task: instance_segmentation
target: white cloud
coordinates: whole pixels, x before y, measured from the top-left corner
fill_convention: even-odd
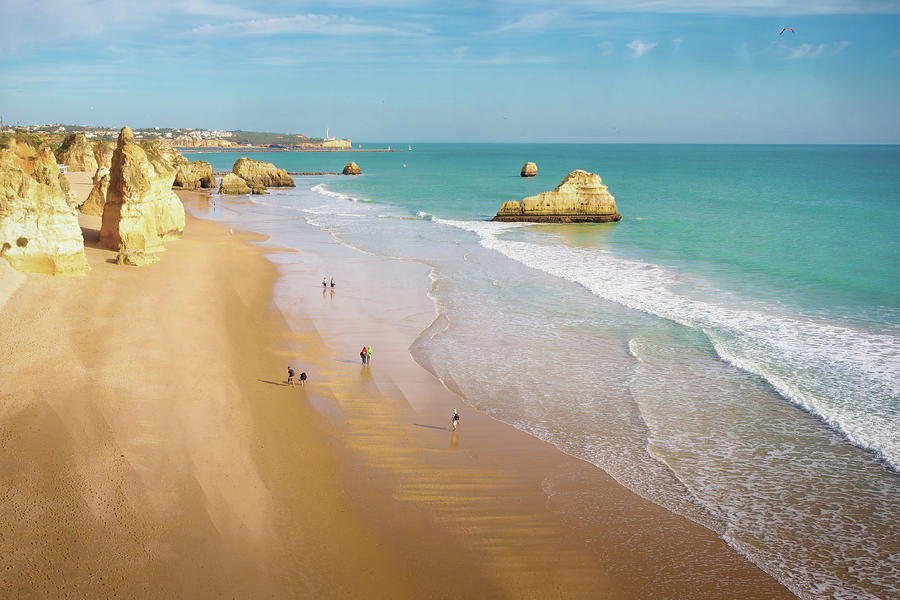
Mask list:
[[[656,42],[644,42],[640,40],[634,40],[625,46],[632,49],[634,53],[634,57],[638,58],[642,56],[658,45]]]
[[[610,41],[604,41],[597,45],[600,49],[599,53],[601,56],[609,56],[613,53],[614,47],[613,43]]]
[[[569,2],[561,2],[557,0],[509,0],[508,4],[519,7],[523,5],[560,7],[560,3],[574,9],[589,10],[595,13],[674,13],[719,14],[761,16],[856,14],[893,14],[900,13],[900,0],[573,0]]]
[[[259,36],[287,34],[336,35],[375,34],[409,36],[424,35],[427,31],[420,28],[416,30],[404,30],[365,23],[353,17],[340,17],[335,15],[307,14],[287,17],[248,20],[217,25],[207,24],[195,28],[189,33],[203,35]]]
[[[777,46],[787,59],[816,58],[824,56],[833,56],[839,54],[850,45],[849,41],[843,40],[833,44],[823,43],[815,44],[805,43],[798,46],[790,46],[782,44]]]
[[[466,55],[469,50],[469,46],[459,46],[461,47],[456,47],[452,49],[452,54],[454,59],[458,61],[465,59]]]
[[[679,49],[684,40],[683,39],[679,37],[672,40],[672,42],[674,46],[676,51]]]

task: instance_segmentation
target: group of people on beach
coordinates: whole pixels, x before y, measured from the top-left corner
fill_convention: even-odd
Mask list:
[[[288,376],[287,383],[292,386],[296,385],[295,384],[294,380],[295,374],[294,369],[290,366],[288,366]],[[306,372],[301,372],[299,376],[300,385],[304,386],[307,380],[307,376]]]
[[[325,288],[329,287],[329,284],[326,277],[323,276],[323,278],[322,282],[323,288]],[[333,276],[330,280],[330,287],[333,288],[335,287],[335,282]]]
[[[373,355],[373,348],[371,345],[367,347],[364,345],[360,353],[361,361],[364,366],[370,362]]]

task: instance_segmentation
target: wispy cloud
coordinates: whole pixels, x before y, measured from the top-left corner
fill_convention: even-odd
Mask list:
[[[684,40],[682,40],[684,39],[679,37],[672,40],[672,43],[676,51],[679,49],[682,44]]]
[[[613,54],[614,48],[613,42],[607,40],[602,42],[598,44],[600,56],[609,56]]]
[[[899,48],[889,55],[892,58],[900,57],[900,48]]]
[[[625,45],[632,50],[634,58],[639,58],[651,50],[659,44],[655,42],[644,42],[640,40],[635,40]]]
[[[426,34],[428,30],[417,26],[402,29],[367,23],[354,17],[342,17],[335,15],[307,14],[293,16],[262,19],[254,19],[217,25],[207,24],[192,29],[189,34],[200,35],[249,36],[263,36],[285,34],[336,35],[375,34],[401,36],[418,36]]]
[[[573,0],[561,4],[598,13],[687,13],[756,16],[779,15],[889,14],[900,14],[900,0],[645,0],[605,0],[601,2],[594,0]],[[553,0],[510,0],[509,4],[513,4],[519,7],[523,5],[560,7],[561,2]]]
[[[816,58],[826,56],[833,56],[839,54],[850,45],[849,41],[844,40],[833,44],[821,43],[817,44],[819,45],[807,43],[798,46],[778,45],[779,49],[787,59]]]

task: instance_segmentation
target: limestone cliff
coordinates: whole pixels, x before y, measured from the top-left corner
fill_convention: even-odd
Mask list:
[[[342,175],[361,175],[361,170],[357,163],[351,161],[346,164],[342,171]]]
[[[100,243],[105,247],[119,251],[124,254],[142,253],[162,250],[162,241],[181,237],[185,222],[185,215],[183,205],[171,189],[176,170],[165,150],[157,143],[135,144],[132,129],[125,127],[121,131],[112,160],[109,184],[102,216]]]
[[[537,167],[536,163],[532,162],[526,162],[523,166],[520,173],[520,177],[533,177],[537,175]]]
[[[84,134],[70,134],[65,138],[62,145],[56,153],[56,158],[58,163],[67,165],[71,170],[76,171],[95,172],[98,166],[92,146],[87,141]]]
[[[554,190],[525,198],[521,201],[511,201],[504,203],[493,220],[499,221],[570,222],[606,222],[619,221],[621,216],[617,211],[614,197],[608,192],[599,175],[580,170],[575,170],[567,175],[558,187]]]
[[[233,166],[232,172],[242,178],[251,188],[268,187],[294,187],[295,185],[292,178],[285,169],[279,169],[274,164],[254,160],[242,157],[237,160]]]
[[[101,165],[95,174],[93,180],[93,186],[91,191],[84,203],[79,207],[79,211],[83,214],[98,216],[102,216],[108,190],[110,178],[110,173],[109,169]]]
[[[174,187],[187,190],[206,189],[216,189],[216,180],[210,163],[203,161],[194,161],[184,165],[180,165],[176,174],[173,185]]]
[[[95,159],[99,167],[105,167],[108,171],[111,166],[111,161],[113,153],[116,147],[116,144],[108,140],[98,140],[93,143],[93,151]]]
[[[18,270],[25,271],[70,275],[83,274],[89,270],[84,251],[84,243],[74,206],[66,190],[68,186],[65,178],[60,175],[55,156],[45,143],[37,148],[12,137],[3,141],[0,150],[0,255]]]
[[[219,190],[219,194],[230,195],[243,195],[252,193],[252,190],[242,178],[233,173],[227,173],[223,178]]]

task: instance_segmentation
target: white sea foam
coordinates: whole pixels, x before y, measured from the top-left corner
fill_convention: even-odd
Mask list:
[[[328,189],[326,185],[323,183],[313,186],[310,190],[324,195],[349,201],[356,202],[360,202],[361,199],[351,195],[332,191]]]
[[[545,245],[501,239],[503,231],[528,224],[446,220],[434,218],[437,222],[477,233],[481,244],[525,265],[582,285],[597,296],[703,331],[710,339],[720,358],[746,371],[762,376],[784,397],[819,417],[844,435],[851,443],[874,452],[896,470],[900,470],[900,406],[900,339],[893,335],[866,331],[786,312],[773,306],[738,304],[710,293],[711,288],[704,289],[702,300],[673,290],[684,288],[684,281],[678,274],[655,264],[618,257],[606,250]]]

